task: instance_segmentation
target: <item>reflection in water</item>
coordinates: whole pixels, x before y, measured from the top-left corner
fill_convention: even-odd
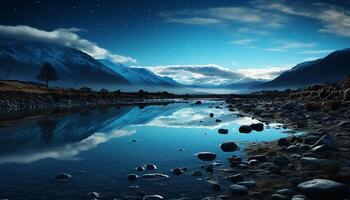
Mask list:
[[[38,122],[37,123],[40,128],[42,132],[42,137],[45,142],[45,143],[50,144],[52,140],[52,138],[54,131],[55,130],[57,125],[57,121],[55,120],[43,119],[45,120],[38,120]]]
[[[218,172],[228,167],[225,161],[228,156],[237,155],[243,155],[241,151],[227,153],[220,150],[219,145],[227,141],[235,141],[241,150],[247,143],[261,141],[269,141],[288,136],[281,130],[271,128],[260,132],[254,131],[250,134],[240,134],[238,130],[241,124],[249,124],[256,121],[247,117],[239,117],[226,109],[217,106],[219,102],[204,102],[200,105],[196,105],[176,103],[163,106],[108,108],[65,114],[47,116],[39,119],[33,118],[6,124],[0,124],[0,189],[0,199],[23,199],[27,200],[50,199],[86,199],[87,192],[98,191],[104,199],[125,199],[126,194],[133,196],[143,193],[150,194],[158,193],[163,195],[168,199],[179,199],[185,194],[197,199],[201,199],[207,194],[211,194],[212,186],[205,178],[200,179],[190,176],[191,172],[201,170],[202,161],[196,158],[195,154],[201,151],[209,151],[217,154],[217,160],[221,160],[222,165],[215,168]],[[155,163],[159,168],[154,172],[167,174],[171,178],[160,181],[148,181],[141,178],[142,174],[150,172],[136,172],[134,168],[148,163]],[[57,183],[52,177],[63,172],[71,174],[73,178],[65,183]],[[182,176],[172,177],[171,168],[186,167],[189,171]],[[126,181],[129,173],[137,173],[140,178],[135,182]],[[229,129],[229,133],[225,135],[216,133],[219,128]],[[141,188],[131,190],[129,186],[136,184]],[[210,117],[210,113],[214,113],[214,117]]]
[[[77,113],[73,113],[51,119],[47,117],[39,120],[28,120],[20,123],[10,124],[0,128],[0,163],[9,163],[13,162],[20,163],[27,163],[48,158],[52,158],[62,160],[70,160],[75,159],[79,152],[85,151],[109,140],[115,138],[130,135],[135,131],[122,131],[120,129],[128,125],[134,125],[146,123],[161,115],[169,115],[184,105],[178,104],[165,106],[149,106],[141,109],[137,107],[125,107],[120,109],[114,108],[107,108],[96,110]]]
[[[0,164],[9,163],[28,163],[40,160],[49,158],[61,160],[78,160],[78,157],[76,157],[80,152],[88,150],[95,147],[100,144],[105,142],[111,139],[125,136],[129,136],[136,132],[131,132],[125,131],[119,130],[121,131],[115,131],[110,134],[100,133],[96,133],[93,135],[76,143],[69,144],[45,149],[41,149],[34,151],[31,150],[22,152],[16,152],[15,154],[11,154],[0,157]]]

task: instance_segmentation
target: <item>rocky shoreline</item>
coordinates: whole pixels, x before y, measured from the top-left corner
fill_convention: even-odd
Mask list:
[[[279,128],[288,128],[294,131],[290,131],[290,137],[280,139],[276,142],[253,144],[246,148],[248,156],[246,160],[237,157],[229,158],[230,165],[235,170],[240,170],[234,176],[241,176],[240,181],[249,181],[249,183],[236,183],[229,187],[222,198],[227,198],[234,191],[244,191],[241,199],[272,199],[276,200],[283,199],[303,200],[310,199],[349,199],[350,173],[350,118],[349,79],[336,86],[318,85],[299,91],[288,92],[283,95],[263,95],[259,97],[240,99],[227,99],[228,107],[233,111],[237,110],[243,115],[251,116],[264,122],[266,127],[271,123],[280,123],[284,125]],[[298,136],[292,135],[295,131],[303,131],[303,135]],[[246,170],[241,170],[243,165]]]

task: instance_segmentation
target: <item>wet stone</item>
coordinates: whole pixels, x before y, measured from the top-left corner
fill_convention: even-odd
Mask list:
[[[164,198],[160,195],[146,195],[141,199],[146,200],[163,200]]]
[[[128,180],[133,181],[137,179],[138,179],[138,175],[134,174],[130,174],[129,176],[128,174]]]
[[[238,149],[238,145],[234,142],[225,142],[221,144],[220,147],[223,152],[232,152],[237,150]]]
[[[178,176],[183,174],[185,172],[183,170],[179,168],[174,168],[176,169],[172,169],[172,171],[173,175],[174,175]]]
[[[218,133],[221,134],[227,134],[228,133],[228,129],[226,129],[220,128],[222,129],[218,129]]]
[[[252,130],[253,129],[249,126],[247,125],[243,125],[239,127],[239,132],[242,133],[250,133]]]
[[[65,181],[69,180],[72,176],[66,173],[61,173],[63,174],[59,174],[55,176],[55,179],[58,181]]]
[[[197,158],[203,161],[211,161],[215,160],[217,156],[216,155],[215,153],[209,152],[201,152],[196,154]]]
[[[146,170],[156,170],[157,168],[157,166],[153,164],[146,164],[145,167]]]

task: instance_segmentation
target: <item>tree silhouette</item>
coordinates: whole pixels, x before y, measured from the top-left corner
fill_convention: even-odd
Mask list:
[[[45,81],[46,82],[46,86],[49,87],[49,81],[53,81],[58,80],[58,77],[55,68],[49,63],[44,63],[40,71],[37,76],[37,79],[41,81]]]

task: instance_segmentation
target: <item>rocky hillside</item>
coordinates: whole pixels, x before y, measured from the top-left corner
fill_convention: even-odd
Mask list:
[[[350,74],[350,49],[345,49],[343,50],[335,51],[324,58],[312,61],[305,62],[297,65],[291,69],[283,73],[279,76],[273,80],[265,83],[259,84],[253,88],[260,89],[274,89],[297,88],[303,88],[310,85],[314,84],[331,83],[335,83],[343,79]]]

